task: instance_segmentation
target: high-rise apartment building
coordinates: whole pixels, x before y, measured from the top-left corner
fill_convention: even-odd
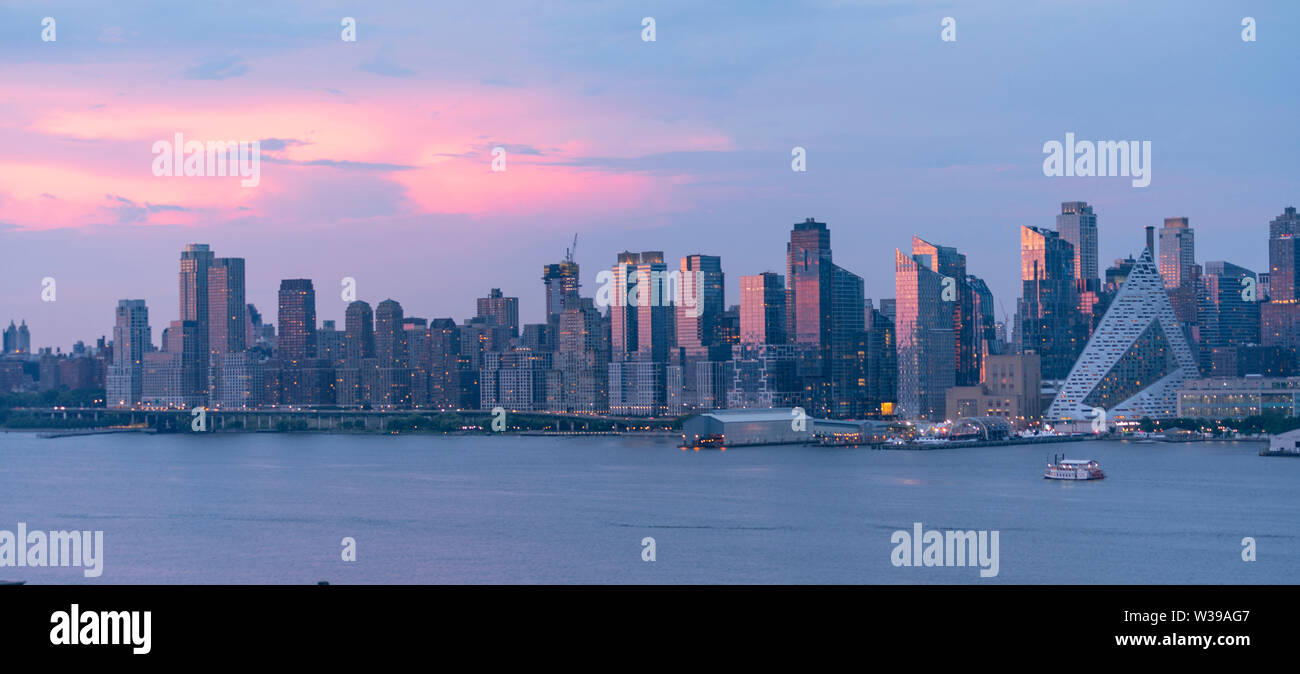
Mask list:
[[[286,279],[281,282],[278,295],[278,326],[277,349],[280,362],[305,360],[317,357],[316,328],[316,307],[314,287],[310,279]]]
[[[493,319],[498,324],[508,329],[511,338],[517,337],[519,333],[519,301],[517,297],[505,297],[499,288],[492,288],[488,297],[477,299],[477,316]]]

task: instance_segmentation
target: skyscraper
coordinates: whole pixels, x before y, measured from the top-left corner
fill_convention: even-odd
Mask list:
[[[198,351],[208,354],[209,298],[208,284],[209,270],[213,263],[214,255],[207,244],[188,244],[181,253],[179,279],[179,304],[181,321],[194,321],[199,325],[198,336],[200,341]]]
[[[1194,246],[1194,230],[1189,227],[1189,220],[1185,216],[1174,218],[1165,218],[1164,225],[1159,234],[1159,270],[1166,289],[1174,289],[1190,285],[1192,268],[1195,263]]]
[[[1247,300],[1242,292],[1251,284],[1258,285],[1255,272],[1224,261],[1210,261],[1205,264],[1201,286],[1203,290],[1198,307],[1198,324],[1200,339],[1198,359],[1203,373],[1209,373],[1211,369],[1211,359],[1214,350],[1260,343],[1260,303],[1254,299]]]
[[[1078,201],[1061,203],[1061,212],[1056,219],[1058,232],[1061,238],[1073,245],[1073,274],[1078,292],[1092,291],[1097,292],[1100,288],[1098,253],[1098,240],[1097,219],[1092,207],[1085,202]]]
[[[316,343],[316,311],[314,287],[310,279],[286,279],[281,282],[278,297],[278,333],[277,345],[280,362],[297,361],[315,358],[317,354]]]
[[[402,319],[403,337],[408,355],[407,364],[409,375],[410,403],[415,406],[423,406],[429,403],[429,374],[433,367],[429,328],[427,319],[407,316]]]
[[[785,280],[783,276],[772,272],[764,272],[757,275],[740,277],[741,288],[740,319],[740,341],[744,344],[782,344],[788,342],[785,327],[786,316],[785,295]]]
[[[951,315],[954,344],[953,359],[956,385],[966,386],[979,383],[980,355],[977,327],[978,318],[975,312],[975,300],[966,269],[966,257],[955,248],[933,244],[914,236],[912,240],[912,258],[923,258],[926,267],[940,275],[942,283],[951,285],[940,293],[940,299]]]
[[[955,340],[951,305],[941,300],[944,284],[944,276],[929,268],[930,258],[924,255],[907,256],[896,249],[895,260],[895,332],[897,347],[897,414],[903,418],[942,420],[945,411],[947,390],[956,384]]]
[[[210,351],[209,269],[213,264],[214,256],[207,244],[187,244],[180,255],[179,290],[180,326],[192,321],[193,326],[184,326],[185,330],[175,330],[181,338],[194,340],[193,344],[184,344],[171,351],[180,353],[181,381],[186,389],[179,397],[185,400],[196,400],[208,394]]]
[[[724,277],[719,256],[694,254],[681,258],[679,286],[680,292],[672,292],[682,300],[676,305],[676,345],[685,348],[690,355],[704,356],[706,348],[719,343],[719,330],[721,317],[724,311]],[[699,305],[687,306],[698,299]]]
[[[976,319],[976,331],[975,348],[980,357],[980,369],[983,370],[984,355],[1002,353],[1002,337],[998,334],[995,301],[991,291],[984,280],[974,275],[968,275],[968,280],[974,299],[974,315]]]
[[[1262,308],[1261,344],[1280,348],[1292,371],[1300,362],[1300,296],[1300,236],[1300,218],[1295,207],[1286,207],[1281,215],[1270,222],[1269,255],[1269,301]]]
[[[545,265],[542,278],[545,289],[545,304],[548,323],[557,320],[560,314],[571,306],[577,306],[580,286],[579,281],[579,265],[574,262],[568,260],[558,263]]]
[[[1051,230],[1034,227],[1021,226],[1021,243],[1022,300],[1019,306],[1020,346],[1023,353],[1033,352],[1040,354],[1042,380],[1060,380],[1066,377],[1083,346],[1073,271],[1074,247]]]
[[[863,278],[839,266],[832,263],[831,338],[830,389],[823,389],[824,401],[814,400],[814,409],[832,418],[859,418],[867,414],[868,392],[865,372],[868,344],[865,319],[865,286]]]
[[[375,351],[381,367],[406,367],[408,360],[407,346],[402,325],[404,317],[400,303],[391,299],[386,299],[377,306],[375,313]]]
[[[241,258],[214,258],[207,270],[207,323],[209,332],[208,343],[209,352],[216,354],[243,352],[247,346],[246,336],[247,312],[245,285],[245,261]]]
[[[497,324],[507,328],[511,338],[518,337],[519,331],[518,297],[504,297],[500,288],[491,288],[488,298],[477,298],[477,316],[494,319]]]
[[[672,293],[667,280],[667,268],[661,251],[646,251],[639,253],[625,252],[618,254],[618,261],[612,270],[613,277],[610,302],[613,360],[622,360],[634,354],[639,358],[659,362],[666,362],[674,335],[674,310]]]
[[[1300,245],[1300,218],[1295,207],[1286,207],[1281,215],[1270,222],[1269,251],[1270,296],[1273,300],[1286,303],[1294,303],[1300,301],[1300,253],[1297,249]]]
[[[358,361],[364,358],[373,358],[375,354],[374,319],[372,309],[368,303],[358,300],[350,303],[345,312],[344,358],[353,361]]]
[[[430,405],[443,409],[454,409],[461,406],[459,358],[460,350],[460,331],[453,318],[431,319],[429,326],[430,380]]]
[[[372,384],[371,400],[372,404],[390,407],[404,407],[410,405],[410,352],[406,333],[403,327],[404,314],[401,305],[395,300],[387,299],[378,304],[375,310],[375,352],[378,366],[377,373],[378,379]]]
[[[803,222],[794,224],[787,247],[786,304],[787,318],[786,323],[787,335],[792,343],[805,344],[816,347],[822,358],[827,358],[831,339],[831,299],[833,288],[832,254],[829,231],[826,224],[808,218]]]
[[[141,402],[144,355],[151,350],[151,329],[149,323],[148,311],[145,301],[123,299],[117,304],[113,337],[113,358],[108,367],[106,387],[107,391],[106,403],[108,407],[129,408]]]

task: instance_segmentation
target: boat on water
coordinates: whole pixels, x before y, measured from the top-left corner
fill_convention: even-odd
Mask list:
[[[690,449],[696,451],[703,449],[717,449],[721,451],[725,451],[725,436],[721,434],[706,434],[697,436],[693,441],[685,441],[681,448],[684,451]]]
[[[24,585],[25,581],[20,580],[16,581],[12,581],[0,579],[0,586],[15,586]]]
[[[1053,459],[1046,467],[1044,474],[1044,479],[1067,480],[1086,480],[1103,479],[1107,477],[1100,467],[1097,461],[1089,459],[1066,459],[1061,455],[1054,455]]]

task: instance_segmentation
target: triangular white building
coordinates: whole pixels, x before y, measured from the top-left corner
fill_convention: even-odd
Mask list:
[[[1177,412],[1177,392],[1186,379],[1198,376],[1197,365],[1177,320],[1150,250],[1146,248],[1132,269],[1044,417],[1045,422],[1092,419],[1095,407],[1104,410],[1110,421],[1134,421],[1146,416],[1154,419],[1175,417]]]

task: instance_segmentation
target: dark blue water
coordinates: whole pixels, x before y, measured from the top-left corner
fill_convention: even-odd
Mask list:
[[[723,452],[682,452],[668,438],[598,438],[367,436],[293,434],[113,435],[55,439],[0,433],[0,528],[104,530],[104,572],[99,579],[86,579],[78,568],[0,568],[0,577],[34,583],[562,583],[1292,583],[1300,563],[1300,459],[1258,457],[1258,443],[1148,444],[1105,442],[912,452],[791,446],[736,448]],[[1000,542],[999,575],[984,580],[975,568],[898,568],[890,563],[891,533],[920,521],[926,529],[998,530]],[[1070,483],[1042,480],[1042,465],[1053,451],[1099,460],[1110,477],[1101,481]],[[344,536],[357,540],[357,561],[348,564],[339,557]],[[1256,540],[1258,562],[1243,562],[1241,540]],[[643,562],[641,540],[655,538],[656,562]]]

